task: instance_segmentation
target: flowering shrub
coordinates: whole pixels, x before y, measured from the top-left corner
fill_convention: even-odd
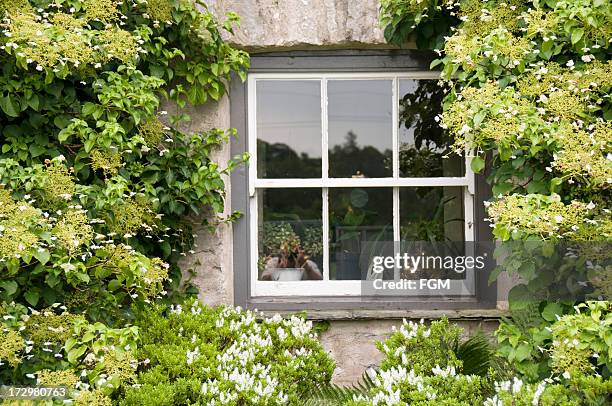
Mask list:
[[[334,389],[322,392],[328,396],[314,398],[325,404],[324,400],[350,406],[431,405],[535,406],[540,405],[606,405],[611,401],[612,379],[595,374],[590,370],[585,373],[576,369],[562,374],[554,373],[544,380],[530,383],[516,377],[504,378],[509,374],[505,366],[491,367],[474,374],[469,371],[468,362],[483,358],[477,355],[484,348],[471,346],[471,352],[455,345],[462,330],[443,319],[433,322],[429,325],[404,321],[398,330],[394,330],[389,339],[378,344],[385,356],[378,371],[370,371],[364,383],[350,390]],[[591,304],[594,311],[599,305]],[[563,319],[558,322],[563,325]]]
[[[434,321],[428,326],[423,323],[405,322],[385,341],[377,344],[385,356],[378,372],[372,375],[373,386],[371,396],[366,402],[373,405],[434,404],[473,405],[483,401],[483,395],[492,383],[490,377],[462,373],[463,363],[455,352],[461,329],[455,325],[449,325],[448,320],[444,319],[438,321]]]
[[[25,303],[39,309],[60,301],[93,319],[111,321],[115,311],[131,302],[149,300],[165,292],[172,274],[178,284],[177,258],[191,249],[193,237],[182,215],[200,213],[203,208],[215,214],[223,210],[224,184],[221,177],[244,159],[232,160],[225,169],[209,159],[211,150],[225,142],[234,131],[213,130],[199,134],[184,134],[175,125],[190,118],[185,115],[169,117],[159,108],[163,96],[180,105],[221,98],[231,70],[243,75],[249,56],[228,46],[221,37],[221,30],[230,32],[237,17],[231,14],[226,22],[220,23],[201,5],[188,0],[154,1],[63,0],[52,2],[34,0],[3,6],[0,42],[0,55],[4,68],[0,81],[4,93],[0,103],[1,127],[0,179],[4,188],[0,192],[0,301]]]
[[[399,365],[408,366],[417,374],[430,373],[432,369],[446,368],[459,369],[463,365],[452,350],[459,339],[461,329],[454,325],[449,325],[448,320],[444,319],[432,323],[429,327],[425,326],[422,320],[420,324],[409,321],[402,324],[386,341],[377,343],[378,349],[383,353],[385,357],[380,366],[382,370]]]
[[[329,382],[335,365],[323,350],[312,329],[312,323],[297,317],[283,319],[279,316],[257,320],[261,317],[253,312],[229,307],[209,308],[194,300],[181,305],[172,306],[167,310],[161,307],[146,310],[139,319],[141,346],[138,351],[139,359],[146,363],[132,387],[127,389],[121,404],[130,405],[156,404],[161,405],[192,404],[223,405],[267,405],[298,404],[317,385]]]
[[[134,381],[138,364],[133,352],[137,347],[138,327],[127,325],[121,328],[111,328],[102,323],[89,323],[83,315],[72,314],[66,311],[66,307],[58,304],[39,311],[13,303],[0,305],[0,337],[2,341],[0,348],[0,380],[4,383],[35,385],[65,386],[77,404],[89,404],[84,400],[94,394],[103,400],[110,403],[110,395],[123,385]]]
[[[134,326],[132,306],[142,307],[178,291],[181,273],[176,262],[194,248],[193,237],[186,215],[210,214],[215,223],[232,219],[217,216],[223,211],[225,186],[222,178],[247,157],[237,157],[224,165],[211,161],[210,154],[236,132],[216,129],[194,134],[183,133],[178,125],[191,119],[186,113],[169,117],[161,102],[196,105],[223,97],[232,71],[243,77],[249,62],[247,54],[228,45],[222,37],[239,19],[231,13],[221,22],[198,0],[19,0],[0,4],[0,60],[3,67],[0,77],[0,310],[0,381],[4,384],[63,384],[75,390],[75,402],[82,404],[109,404],[122,390],[120,385],[133,384],[138,363],[134,355],[138,341],[138,328]]]
[[[449,324],[447,319],[441,319],[430,324],[418,323],[404,321],[398,330],[394,329],[387,341],[376,343],[385,356],[378,370],[368,370],[361,385],[348,389],[331,386],[319,388],[312,400],[314,404],[339,404],[355,406],[376,405],[468,405],[482,404],[486,394],[493,391],[493,381],[496,374],[492,369],[482,369],[476,373],[470,370],[469,362],[479,359],[486,363],[490,361],[488,346],[481,338],[468,340],[459,346],[460,328]],[[466,366],[461,358],[465,356]]]
[[[488,167],[494,198],[486,205],[494,237],[504,242],[497,253],[504,261],[492,280],[502,271],[519,276],[523,282],[510,290],[509,299],[513,317],[502,322],[497,333],[501,353],[525,380],[534,383],[516,391],[525,396],[521,402],[530,403],[534,396],[545,402],[548,391],[555,391],[570,403],[575,402],[573,383],[538,387],[542,379],[565,373],[597,374],[610,377],[609,362],[589,357],[612,344],[597,338],[600,331],[610,329],[606,316],[609,302],[581,304],[574,308],[575,300],[594,297],[605,302],[610,296],[609,244],[612,239],[609,190],[612,183],[612,105],[610,98],[612,67],[610,60],[612,3],[598,0],[503,1],[493,0],[479,1],[387,0],[382,2],[381,17],[389,41],[402,42],[416,37],[418,46],[433,48],[440,57],[431,67],[441,66],[442,81],[452,88],[444,102],[444,111],[437,119],[454,139],[456,152],[471,151],[471,168],[478,173]],[[432,31],[430,25],[438,19],[455,25],[443,33]],[[505,402],[513,391],[502,385],[497,400]],[[599,385],[597,379],[584,378],[580,385]],[[424,37],[433,39],[425,42],[417,40]],[[573,392],[564,398],[563,391]]]
[[[495,394],[485,400],[484,406],[528,406],[539,405],[543,406],[566,405],[604,405],[609,403],[612,389],[612,379],[605,380],[601,377],[587,376],[580,376],[573,379],[547,379],[538,383],[525,383],[517,377],[512,380],[495,383]]]

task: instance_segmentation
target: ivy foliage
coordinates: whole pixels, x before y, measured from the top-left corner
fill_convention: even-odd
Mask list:
[[[90,319],[111,322],[130,302],[148,300],[165,293],[172,275],[178,284],[177,259],[191,249],[193,239],[185,215],[224,212],[224,176],[247,157],[237,157],[223,167],[209,158],[212,151],[234,135],[234,130],[213,130],[189,135],[179,130],[179,122],[191,119],[186,115],[170,116],[163,109],[164,103],[196,105],[223,97],[232,71],[244,78],[249,55],[230,46],[223,40],[223,32],[231,33],[238,16],[230,14],[220,23],[202,3],[189,0],[112,1],[108,0],[34,0],[2,3],[0,101],[0,301],[21,303],[40,309],[57,302],[68,303],[71,311],[85,312]]]
[[[168,115],[164,106],[197,105],[223,97],[232,73],[244,79],[249,60],[247,53],[230,47],[223,36],[231,35],[239,17],[232,13],[220,22],[202,2],[189,0],[20,0],[0,3],[0,256],[0,379],[3,383],[63,385],[80,390],[75,404],[110,404],[110,397],[123,385],[134,384],[139,364],[134,355],[139,341],[133,310],[167,298],[169,292],[178,292],[181,276],[177,261],[195,247],[188,217],[206,213],[217,222],[230,221],[235,215],[224,217],[224,176],[248,157],[239,156],[222,165],[212,160],[210,154],[236,134],[234,130],[213,129],[189,134],[179,128],[191,118],[187,114]]]
[[[487,171],[494,197],[486,204],[494,237],[504,242],[496,255],[504,261],[500,269],[491,276],[493,280],[501,270],[520,277],[523,282],[510,291],[509,299],[513,317],[503,322],[497,333],[501,352],[527,380],[535,381],[562,372],[551,349],[556,341],[551,325],[560,317],[573,317],[576,301],[591,297],[609,303],[611,266],[609,248],[612,237],[611,195],[612,179],[612,104],[610,97],[612,85],[612,2],[601,0],[534,0],[530,1],[472,0],[386,0],[381,3],[381,18],[387,40],[400,44],[415,39],[417,46],[435,51],[440,57],[432,63],[432,68],[440,69],[442,80],[452,89],[445,98],[443,112],[437,119],[453,135],[456,152],[472,151],[471,167],[476,173]],[[591,327],[584,329],[572,328],[575,334],[584,331],[584,342],[578,335],[579,347],[595,348],[588,336]],[[434,32],[430,25],[436,21],[452,21],[450,27],[445,23],[439,25],[445,32]],[[610,376],[608,365],[598,365],[592,373]],[[598,329],[607,326],[607,321],[594,317]]]

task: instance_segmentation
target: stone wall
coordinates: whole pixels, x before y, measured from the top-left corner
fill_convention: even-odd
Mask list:
[[[210,9],[220,16],[229,11],[237,12],[241,18],[241,26],[236,31],[234,37],[228,37],[229,41],[239,47],[252,51],[268,51],[272,49],[343,48],[361,48],[388,47],[384,40],[378,20],[378,0],[225,0],[205,0]]]
[[[233,37],[228,37],[231,43],[250,52],[279,51],[290,49],[348,49],[386,47],[378,21],[378,0],[207,0],[210,9],[219,15],[233,10],[242,17],[242,24]],[[378,365],[380,354],[375,347],[375,341],[384,339],[389,333],[392,326],[401,324],[401,320],[334,320],[320,339],[337,363],[334,381],[339,384],[350,384],[358,380],[368,366]],[[196,252],[182,261],[183,270],[193,269],[195,275],[193,282],[199,287],[202,301],[210,305],[223,304],[233,304],[232,233],[231,226],[222,226],[212,235],[198,225],[200,219],[194,219],[195,230],[198,235]],[[202,131],[213,127],[230,128],[229,111],[230,101],[226,96],[218,103],[210,103],[202,108],[186,109],[193,119],[184,129],[194,131]],[[494,330],[497,323],[495,319],[480,319],[458,320],[468,333],[482,325],[485,332]],[[215,153],[215,158],[222,166],[229,158],[229,144]],[[230,201],[230,184],[227,178],[227,202]]]
[[[337,365],[333,378],[334,383],[341,385],[351,385],[358,381],[367,369],[379,365],[382,359],[382,355],[375,346],[376,342],[386,339],[394,327],[398,328],[402,325],[402,320],[352,320],[350,321],[332,321],[328,330],[321,335],[321,342],[336,361]],[[452,320],[461,326],[464,330],[464,335],[468,336],[473,334],[479,329],[486,333],[490,333],[497,329],[498,321],[493,319],[473,320]]]
[[[231,225],[226,224],[222,225],[212,234],[201,225],[203,218],[193,218],[193,231],[197,236],[195,240],[194,254],[187,256],[179,263],[186,279],[192,277],[191,281],[199,288],[201,301],[209,305],[228,304],[233,304],[232,232]],[[229,98],[225,96],[218,102],[210,102],[203,106],[195,107],[186,107],[180,111],[191,116],[191,121],[182,125],[182,130],[188,132],[200,132],[215,128],[230,128]],[[221,167],[225,166],[230,157],[230,146],[227,144],[213,153],[212,159],[219,163]],[[231,210],[229,203],[231,199],[230,181],[229,177],[225,177],[226,192],[226,205],[224,215],[230,214]],[[176,105],[165,106],[170,115],[176,113]]]

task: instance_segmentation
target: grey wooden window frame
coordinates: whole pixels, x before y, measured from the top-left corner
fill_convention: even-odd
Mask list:
[[[361,310],[367,311],[392,310],[443,310],[488,309],[495,308],[497,297],[495,283],[488,285],[488,274],[480,272],[476,274],[476,296],[449,299],[435,298],[425,300],[421,298],[359,297],[323,297],[311,296],[251,297],[250,278],[250,250],[249,175],[249,165],[237,168],[231,175],[231,209],[244,215],[233,224],[233,269],[234,305],[265,311],[278,311],[285,312],[306,310],[312,312],[322,311]],[[427,70],[435,55],[428,52],[412,50],[343,50],[339,51],[311,51],[263,53],[251,55],[251,67],[248,73],[262,73],[285,72],[292,73],[315,72],[403,72]],[[231,140],[231,154],[236,155],[248,151],[248,119],[247,115],[248,85],[235,76],[230,84],[230,125],[238,130],[238,137]],[[482,202],[490,198],[492,192],[484,179],[487,174],[478,174],[475,181],[474,218],[475,222],[475,241],[492,241],[490,229],[484,219],[486,215]]]

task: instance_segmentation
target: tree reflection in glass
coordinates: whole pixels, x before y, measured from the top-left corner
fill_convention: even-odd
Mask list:
[[[257,82],[257,169],[259,178],[321,178],[321,167],[321,101],[320,80],[262,80]]]
[[[388,80],[329,80],[328,85],[328,118],[329,170],[329,176],[336,178],[367,177],[392,177],[392,166],[390,162],[392,154],[392,81]]]
[[[400,96],[399,105],[399,161],[400,177],[424,177],[463,176],[463,158],[451,151],[452,139],[448,133],[441,128],[436,120],[436,116],[442,112],[442,103],[445,93],[444,88],[438,84],[436,80],[416,79],[401,79],[399,83]]]

